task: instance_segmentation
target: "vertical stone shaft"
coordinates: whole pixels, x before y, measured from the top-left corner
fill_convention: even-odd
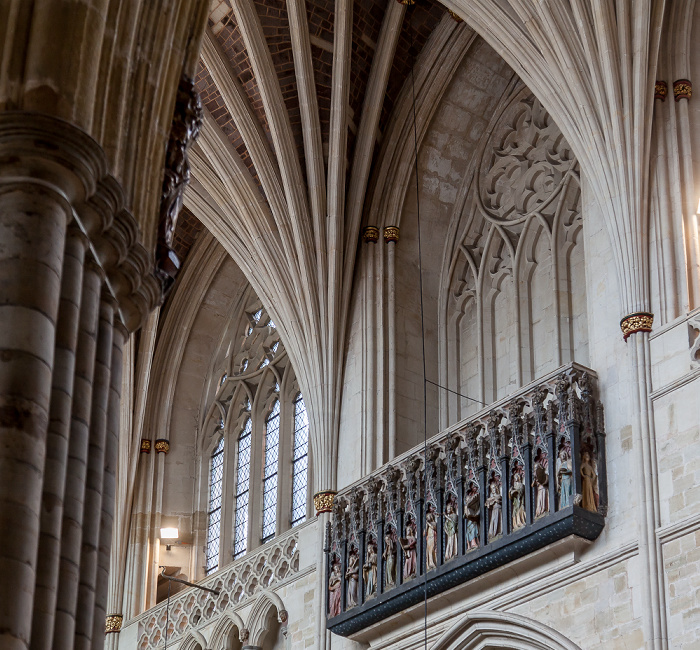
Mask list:
[[[0,538],[0,646],[5,650],[24,650],[29,647],[36,573],[46,436],[48,425],[54,351],[55,326],[58,314],[66,227],[71,210],[66,201],[46,186],[31,183],[14,182],[0,185],[0,530],[5,532]]]
[[[51,650],[58,576],[63,505],[75,366],[75,357],[78,335],[83,278],[83,268],[87,239],[76,225],[69,228],[66,244],[58,319],[56,329],[55,356],[45,460],[36,585],[32,625],[31,650]]]
[[[75,617],[78,595],[83,516],[92,396],[92,386],[95,363],[100,298],[102,279],[100,270],[91,259],[85,266],[76,366],[68,459],[64,500],[58,594],[53,641],[54,650],[72,650],[75,630]]]
[[[95,361],[88,455],[83,516],[82,539],[80,566],[80,580],[76,613],[75,650],[89,650],[91,643],[95,596],[95,585],[97,570],[101,515],[105,448],[110,390],[113,334],[114,306],[107,288],[103,285]]]
[[[97,578],[96,582],[92,646],[93,650],[101,650],[105,644],[104,626],[105,622],[109,580],[110,555],[115,504],[116,480],[116,473],[118,458],[118,441],[120,421],[120,405],[122,382],[122,362],[123,348],[128,334],[115,313],[111,368],[111,375],[104,462],[104,470]],[[109,634],[110,640],[118,641],[118,634]]]

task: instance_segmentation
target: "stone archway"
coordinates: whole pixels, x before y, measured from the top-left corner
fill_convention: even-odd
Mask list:
[[[431,650],[498,650],[507,649],[530,650],[582,650],[579,646],[551,628],[520,615],[500,612],[481,612],[477,611],[468,613],[450,628],[440,637]]]

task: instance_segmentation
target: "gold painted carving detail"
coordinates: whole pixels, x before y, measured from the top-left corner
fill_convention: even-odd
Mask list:
[[[376,243],[379,238],[379,229],[374,226],[367,226],[364,230],[363,234],[363,238],[365,243]]]
[[[313,498],[316,515],[326,512],[331,512],[333,506],[334,498],[337,493],[336,491],[327,490],[316,493]]]
[[[639,332],[651,332],[654,317],[653,314],[646,312],[638,312],[627,315],[620,321],[620,325],[623,335],[625,341],[631,334]]]
[[[123,616],[119,614],[112,614],[105,617],[105,633],[119,633],[121,629],[123,620]]]
[[[147,439],[142,439],[141,442],[140,452],[143,453],[149,454],[151,450],[152,444],[151,440]]]
[[[169,441],[165,439],[159,439],[155,441],[154,449],[158,453],[169,453]]]
[[[399,240],[399,228],[395,226],[388,226],[384,228],[384,239],[386,243],[393,242],[397,243]]]
[[[675,81],[673,85],[673,89],[675,101],[679,101],[681,99],[690,99],[692,96],[692,84],[689,80],[685,79],[680,79]]]

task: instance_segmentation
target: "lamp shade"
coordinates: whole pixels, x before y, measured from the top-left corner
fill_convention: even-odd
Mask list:
[[[179,535],[179,532],[177,528],[160,528],[160,535],[161,539],[178,539]]]

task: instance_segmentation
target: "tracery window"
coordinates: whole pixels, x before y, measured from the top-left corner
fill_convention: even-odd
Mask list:
[[[235,512],[234,535],[234,548],[233,555],[235,559],[244,554],[247,550],[249,493],[252,433],[252,420],[248,417],[238,439],[238,447],[236,477]]]
[[[292,527],[306,520],[306,506],[308,463],[308,439],[309,427],[307,411],[301,393],[298,393],[294,401],[294,436],[292,482],[292,510],[291,521]]]
[[[206,550],[206,575],[218,569],[219,559],[221,517],[224,452],[224,437],[222,436],[211,457],[210,464],[210,478],[207,537]]]
[[[231,324],[221,345],[222,362],[213,366],[212,396],[206,418],[207,427],[211,427],[202,442],[208,450],[217,445],[213,455],[205,454],[202,470],[202,509],[208,508],[210,515],[206,530],[205,557],[202,563],[207,574],[242,556],[306,519],[309,506],[307,473],[312,461],[309,452],[309,422],[306,408],[292,367],[274,323],[256,298],[248,301],[246,307]],[[224,436],[218,444],[211,439],[223,431]],[[223,439],[231,435],[224,454]],[[210,530],[209,522],[219,527]],[[218,480],[214,480],[215,464]]]
[[[275,535],[277,519],[276,520],[279,453],[280,421],[280,400],[275,400],[272,410],[266,419],[265,454],[265,459],[263,479],[263,491],[262,540],[266,541]]]

